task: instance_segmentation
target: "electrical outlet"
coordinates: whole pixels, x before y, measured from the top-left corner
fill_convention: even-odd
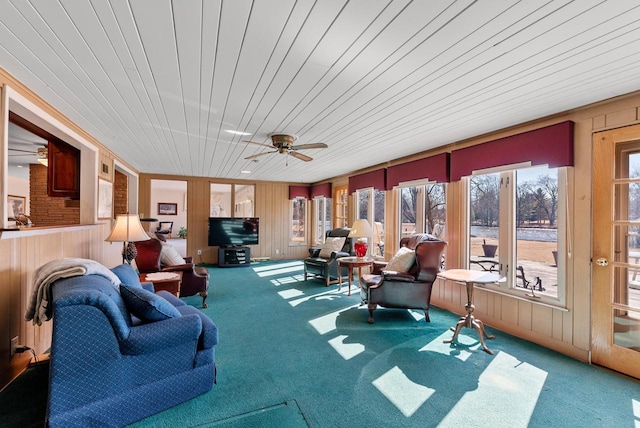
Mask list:
[[[278,255],[279,255],[279,249],[275,249],[275,254]]]
[[[197,250],[197,255],[200,256],[202,255],[202,250],[200,249]]]
[[[10,354],[11,356],[15,355],[18,344],[19,337],[17,336],[11,339],[10,350]]]

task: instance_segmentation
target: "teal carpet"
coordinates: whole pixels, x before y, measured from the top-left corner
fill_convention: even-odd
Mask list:
[[[266,262],[238,268],[212,269],[209,308],[203,311],[219,326],[220,342],[216,349],[218,382],[210,392],[132,425],[136,427],[367,427],[371,426],[398,427],[640,427],[640,382],[591,366],[489,328],[496,339],[487,342],[496,355],[491,356],[481,350],[474,331],[463,328],[457,344],[443,344],[443,339],[450,337],[459,316],[436,308],[431,309],[431,323],[425,323],[421,311],[377,309],[374,325],[367,324],[367,308],[359,306],[359,292],[354,289],[351,296],[334,286],[326,288],[320,280],[302,281],[302,263],[293,262]],[[184,300],[197,307],[201,300],[194,296]],[[0,393],[0,410],[3,406],[10,398]],[[12,420],[0,415],[0,426],[13,426],[2,423]]]

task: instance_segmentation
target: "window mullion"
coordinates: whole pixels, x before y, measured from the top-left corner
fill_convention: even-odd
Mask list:
[[[500,271],[507,279],[506,286],[510,288],[515,287],[516,269],[516,257],[515,250],[516,234],[515,219],[516,203],[515,198],[516,194],[515,189],[515,171],[508,171],[500,174],[499,214],[499,255]]]
[[[417,193],[418,197],[416,203],[416,232],[421,233],[426,233],[426,223],[425,225],[426,207],[425,209],[426,203],[425,201],[426,197],[426,193],[425,186],[423,185],[421,186],[417,186]]]

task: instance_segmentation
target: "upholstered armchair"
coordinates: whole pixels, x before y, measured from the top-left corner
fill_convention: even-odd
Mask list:
[[[112,269],[113,274],[104,277],[107,268],[97,273],[58,279],[52,287],[53,328],[46,426],[52,428],[125,426],[186,401],[211,389],[215,381],[215,346],[218,342],[218,330],[214,322],[200,311],[165,291],[155,294],[142,287],[135,272],[129,264]]]
[[[304,261],[304,281],[310,276],[324,279],[326,287],[339,281],[337,258],[354,255],[351,238],[348,237],[351,228],[338,228],[326,232],[325,243],[322,247],[313,247],[309,249],[309,256]],[[345,268],[342,275],[345,277],[349,274]]]
[[[157,229],[154,233],[160,234],[167,235],[171,236],[173,223],[172,221],[160,221],[158,225]]]
[[[203,297],[202,305],[203,309],[207,307],[206,300],[208,295],[209,279],[209,271],[204,267],[199,267],[194,265],[191,257],[182,258],[171,245],[154,238],[148,240],[136,242],[135,245],[138,253],[135,259],[137,268],[140,273],[149,273],[162,271],[167,272],[171,272],[182,271],[182,281],[180,289],[180,296],[184,297],[198,294]]]
[[[443,254],[447,243],[429,234],[417,234],[401,239],[399,252],[387,263],[381,262],[375,262],[372,274],[364,275],[360,279],[361,295],[363,304],[368,304],[369,314],[368,322],[373,323],[373,312],[379,306],[390,308],[423,309],[426,322],[430,322],[429,311],[432,287],[438,273],[441,269]]]

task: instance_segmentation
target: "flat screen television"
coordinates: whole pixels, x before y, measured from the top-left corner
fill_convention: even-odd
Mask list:
[[[257,245],[259,237],[259,218],[252,217],[246,218],[210,217],[208,221],[209,222],[208,233],[208,245],[223,247],[234,246]]]

